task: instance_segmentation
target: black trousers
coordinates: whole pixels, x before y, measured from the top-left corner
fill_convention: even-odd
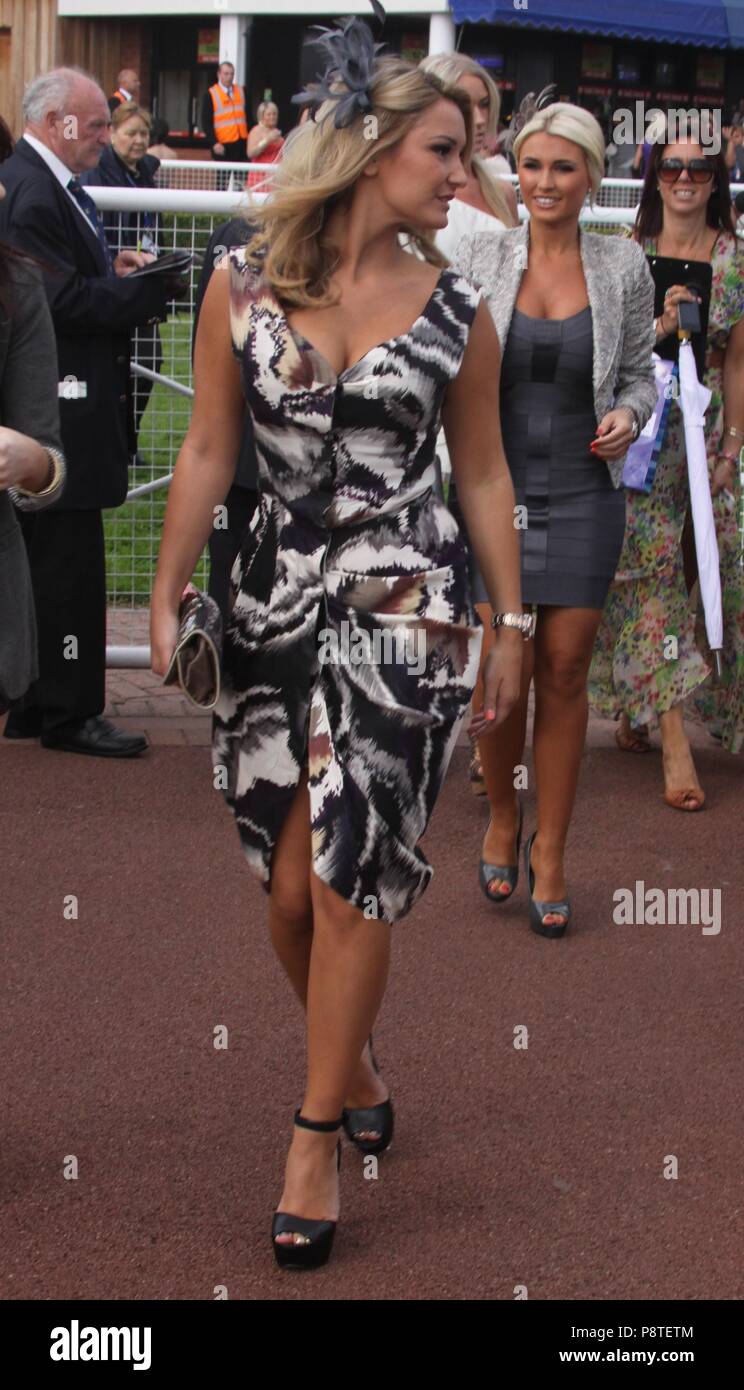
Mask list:
[[[226,500],[228,526],[224,529],[213,528],[209,541],[210,568],[208,592],[217,602],[222,613],[223,625],[227,624],[229,613],[229,587],[230,573],[239,549],[243,533],[250,521],[257,503],[257,491],[233,484]]]
[[[228,143],[222,142],[224,147],[224,153],[218,156],[213,149],[211,150],[212,159],[219,162],[228,162],[243,163],[247,162],[247,139],[240,139],[236,141]]]
[[[18,512],[29,559],[38,628],[39,676],[23,697],[12,703],[8,725],[47,733],[69,723],[101,714],[105,706],[106,594],[104,537],[101,510]]]

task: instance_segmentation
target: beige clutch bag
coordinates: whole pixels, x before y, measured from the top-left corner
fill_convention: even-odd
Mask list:
[[[218,604],[210,597],[189,584],[184,589],[179,607],[179,630],[175,649],[163,680],[164,685],[178,684],[189,700],[200,709],[211,710],[219,700],[222,635],[222,617]]]

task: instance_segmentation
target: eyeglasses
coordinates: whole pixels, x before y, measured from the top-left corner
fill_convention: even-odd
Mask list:
[[[658,169],[659,178],[665,183],[672,184],[678,181],[683,170],[686,169],[689,177],[693,184],[701,185],[710,181],[714,175],[714,167],[704,158],[694,158],[687,162],[674,158],[663,158]]]

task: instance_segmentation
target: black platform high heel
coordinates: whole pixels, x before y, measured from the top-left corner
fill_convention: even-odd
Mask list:
[[[533,895],[534,875],[531,864],[531,851],[537,832],[534,832],[526,843],[524,852],[525,858],[525,868],[530,901],[529,906],[529,919],[531,929],[538,934],[550,938],[558,938],[564,935],[571,919],[571,905],[568,899],[558,902],[551,902],[536,900]],[[548,915],[561,915],[564,919],[562,923],[546,924],[543,918]]]
[[[390,1098],[372,1107],[343,1109],[343,1126],[348,1138],[362,1154],[378,1156],[389,1148],[392,1142],[394,1126],[394,1114]],[[376,1061],[372,1047],[372,1036],[370,1033],[369,1042],[371,1060],[375,1072],[380,1076],[380,1071]],[[356,1136],[370,1131],[376,1132],[379,1136],[376,1140],[364,1139]]]
[[[516,842],[516,865],[497,865],[486,862],[482,857],[479,864],[479,884],[484,895],[491,903],[498,904],[508,901],[513,895],[518,883],[519,873],[519,860],[523,823],[523,807],[520,800],[518,827]],[[490,892],[490,885],[496,878],[509,885],[510,891],[506,894]]]
[[[316,1268],[326,1263],[330,1256],[337,1224],[336,1220],[320,1220],[304,1218],[286,1212],[276,1211],[272,1223],[272,1243],[277,1264],[283,1268],[305,1269]],[[314,1131],[329,1133],[341,1127],[342,1117],[335,1121],[312,1121],[305,1118],[298,1109],[295,1113],[294,1123],[299,1127]],[[299,1243],[277,1244],[276,1236],[288,1233],[299,1235],[303,1238]],[[337,1169],[341,1167],[341,1143],[339,1139],[337,1146]]]

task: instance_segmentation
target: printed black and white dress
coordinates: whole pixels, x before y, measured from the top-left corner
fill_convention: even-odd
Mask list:
[[[214,753],[249,865],[269,888],[272,853],[304,767],[308,766],[313,871],[368,916],[394,922],[409,912],[429,883],[433,871],[418,846],[436,800],[476,680],[481,633],[470,595],[467,552],[454,518],[433,493],[435,446],[444,391],[459,369],[481,292],[454,270],[443,270],[425,307],[407,332],[373,348],[338,376],[310,342],[290,327],[280,302],[260,271],[245,264],[243,247],[229,252],[231,335],[253,421],[259,470],[259,502],[231,574],[231,616],[225,632],[222,693],[214,714]]]

